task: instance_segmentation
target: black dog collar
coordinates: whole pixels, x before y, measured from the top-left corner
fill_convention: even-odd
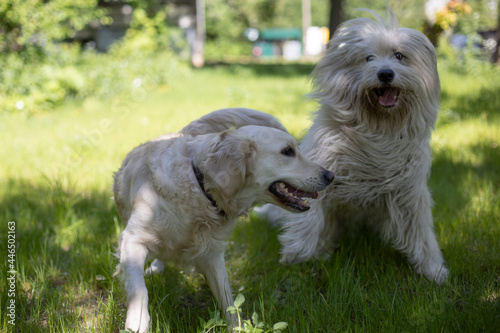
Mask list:
[[[193,162],[192,163],[192,167],[197,180],[200,186],[200,187],[205,195],[212,204],[212,205],[218,209],[218,207],[217,203],[213,197],[207,192],[206,191],[204,185],[204,174],[195,166]],[[221,216],[226,216],[226,214],[224,210],[219,210],[219,214],[223,215]]]

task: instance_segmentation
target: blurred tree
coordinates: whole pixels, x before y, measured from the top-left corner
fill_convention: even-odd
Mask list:
[[[493,0],[467,0],[466,4],[470,6],[471,12],[463,11],[461,14],[459,11],[455,27],[453,30],[454,33],[461,33],[466,34],[475,33],[478,31],[482,31],[495,29],[497,24],[497,3]],[[467,15],[471,13],[473,15]]]
[[[494,1],[488,0],[450,0],[441,8],[435,9],[431,17],[427,17],[426,24],[426,33],[433,43],[436,45],[439,36],[444,32],[449,34],[454,33],[467,34],[475,34],[479,31],[494,29],[497,24],[498,6]]]
[[[398,0],[345,0],[343,5],[344,17],[346,19],[351,19],[356,17],[365,16],[370,17],[370,14],[357,10],[360,8],[366,8],[377,12],[383,15],[386,11],[387,4],[394,12],[398,18],[400,26],[420,30],[422,30],[422,24],[425,20],[424,5],[423,1],[416,1],[406,0],[407,1]]]
[[[239,1],[235,0],[211,0],[205,2],[206,38],[205,50],[206,58],[220,58],[227,55],[234,55],[249,54],[251,50],[243,50],[245,44],[245,40],[243,36],[243,31],[250,25],[249,21],[253,19],[247,15],[242,7],[238,6]]]
[[[497,13],[498,21],[496,31],[496,44],[493,55],[492,56],[492,62],[500,65],[500,0],[499,0],[497,6]]]
[[[35,45],[42,46],[47,43],[71,37],[75,32],[82,29],[93,20],[99,20],[104,24],[109,23],[109,19],[105,15],[105,11],[97,6],[99,0],[2,0],[0,3],[0,51],[17,51],[22,49],[29,45]]]
[[[342,12],[343,0],[330,0],[330,17],[329,22],[330,38],[334,33],[339,25],[342,23],[342,19],[343,17]]]
[[[426,6],[426,13],[427,17],[425,23],[425,31],[432,44],[436,46],[439,36],[445,31],[452,31],[452,27],[456,27],[459,15],[464,14],[472,14],[472,9],[468,3],[463,0],[448,0],[444,1],[440,1],[427,1]]]
[[[263,23],[262,27],[267,28],[273,27],[298,28],[302,26],[302,14],[301,10],[302,6],[302,0],[275,0],[276,8],[274,16],[265,22],[261,22]],[[329,26],[329,12],[330,0],[310,0],[311,10],[311,26]]]

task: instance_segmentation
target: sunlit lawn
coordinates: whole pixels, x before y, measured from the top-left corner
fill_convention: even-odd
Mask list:
[[[310,123],[310,115],[316,105],[304,97],[311,89],[306,77],[313,65],[220,66],[189,72],[169,85],[159,86],[145,77],[141,87],[108,100],[89,98],[83,102],[72,102],[40,115],[0,114],[0,199],[1,235],[5,238],[7,221],[16,221],[17,253],[16,327],[20,332],[63,331],[116,332],[123,327],[125,312],[122,289],[116,278],[112,277],[117,260],[113,255],[122,224],[113,205],[111,189],[112,176],[128,151],[140,143],[167,132],[176,132],[189,122],[213,110],[226,107],[251,107],[273,114],[299,139]],[[360,230],[355,237],[348,236],[330,260],[305,263],[290,267],[280,266],[277,232],[255,217],[243,219],[232,237],[226,256],[231,283],[236,293],[241,292],[247,300],[242,307],[249,318],[255,310],[267,325],[280,321],[289,322],[288,332],[391,331],[457,332],[495,331],[500,324],[500,147],[500,74],[473,78],[443,71],[441,75],[443,90],[442,110],[432,142],[434,163],[429,183],[435,199],[434,214],[438,239],[451,272],[449,284],[439,287],[415,274],[402,255],[385,245],[369,230]],[[164,275],[148,278],[153,331],[162,332],[186,332],[203,331],[199,319],[208,320],[215,305],[202,276],[171,268]],[[11,327],[6,321],[6,268],[0,274],[1,330]],[[6,242],[1,240],[0,249],[5,258]]]

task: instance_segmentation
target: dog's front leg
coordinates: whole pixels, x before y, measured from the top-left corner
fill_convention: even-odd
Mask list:
[[[125,288],[127,296],[127,313],[125,329],[131,329],[135,332],[147,332],[149,325],[150,318],[148,310],[148,294],[144,277],[144,267],[148,252],[146,247],[135,240],[134,236],[125,230],[120,237],[120,270],[125,284]]]
[[[224,253],[222,252],[200,258],[197,262],[197,269],[204,275],[211,290],[217,302],[224,313],[229,327],[236,327],[238,324],[238,318],[236,314],[230,314],[227,310],[228,307],[234,304],[231,288],[229,282],[224,260]]]
[[[386,240],[393,242],[395,248],[400,250],[407,255],[410,262],[414,267],[417,273],[421,274],[441,285],[448,278],[448,270],[445,266],[444,260],[434,232],[432,214],[431,210],[432,202],[429,191],[425,188],[421,192],[414,196],[409,204],[397,206],[395,203],[389,203],[389,211],[390,217],[389,228],[384,227],[383,233]]]
[[[320,239],[321,233],[324,229],[325,225],[325,219],[321,200],[316,200],[311,206],[310,210],[304,213],[296,214],[288,212],[283,213],[286,218],[284,218],[283,226],[285,229],[284,233],[279,236],[279,240],[282,245],[281,255],[282,254],[280,262],[283,264],[293,264],[308,260],[317,254],[320,246]]]

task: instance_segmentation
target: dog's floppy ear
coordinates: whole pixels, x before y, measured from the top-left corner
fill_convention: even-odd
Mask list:
[[[238,192],[244,184],[246,179],[249,174],[250,166],[256,153],[256,146],[254,141],[249,138],[240,136],[236,130],[232,129],[220,133],[217,142],[213,147],[212,151],[208,152],[203,167],[206,179],[211,181],[213,184],[207,188],[213,194],[214,191],[220,192],[225,198],[230,198]]]

